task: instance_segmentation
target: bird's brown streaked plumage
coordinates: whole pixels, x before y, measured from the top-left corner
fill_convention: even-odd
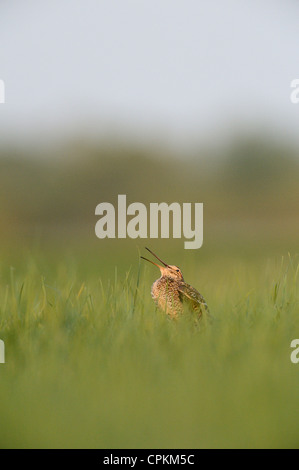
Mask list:
[[[169,316],[174,317],[183,312],[184,305],[187,305],[200,319],[205,313],[210,320],[209,309],[202,295],[194,288],[185,282],[180,268],[174,265],[168,265],[163,261],[148,248],[145,248],[164,265],[162,266],[142,256],[140,257],[143,259],[150,262],[159,268],[161,272],[161,277],[154,282],[151,289],[152,296],[157,306],[162,310],[166,312]]]

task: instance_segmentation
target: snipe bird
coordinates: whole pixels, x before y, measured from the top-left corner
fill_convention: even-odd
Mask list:
[[[210,321],[212,319],[206,302],[201,294],[194,288],[185,282],[180,268],[174,265],[168,265],[163,261],[148,248],[146,248],[153,256],[163,264],[162,266],[142,256],[141,258],[152,263],[160,269],[161,277],[154,282],[151,289],[151,294],[157,306],[171,317],[175,317],[183,312],[185,305],[200,318],[205,314]]]

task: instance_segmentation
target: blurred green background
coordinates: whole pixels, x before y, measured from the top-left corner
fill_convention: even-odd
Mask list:
[[[51,149],[51,157],[46,158],[41,150],[30,150],[26,153],[2,149],[0,161],[1,246],[3,250],[2,260],[9,256],[10,265],[22,259],[22,254],[31,249],[52,250],[51,256],[60,258],[62,253],[76,255],[78,249],[82,256],[96,265],[98,270],[111,269],[118,263],[127,267],[136,265],[138,258],[137,248],[148,244],[166,255],[173,252],[172,261],[180,264],[184,260],[221,257],[243,257],[266,258],[269,253],[280,256],[289,252],[295,253],[298,248],[298,184],[299,166],[298,149],[266,140],[250,138],[238,138],[218,152],[205,148],[178,156],[166,148],[156,148],[123,142],[107,143],[75,142]],[[204,202],[204,244],[200,250],[183,250],[183,240],[100,240],[96,238],[94,228],[98,218],[95,214],[96,205],[102,202],[112,202],[117,209],[117,194],[127,194],[127,204],[137,201],[147,205],[151,202]]]

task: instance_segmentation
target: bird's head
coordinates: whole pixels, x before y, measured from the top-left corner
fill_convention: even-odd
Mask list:
[[[161,273],[162,277],[168,277],[170,278],[179,280],[184,281],[181,269],[174,265],[169,265],[167,264],[155,255],[150,249],[146,248],[149,252],[163,264],[163,266],[160,265],[142,256],[140,257],[143,259],[150,262],[159,268]]]

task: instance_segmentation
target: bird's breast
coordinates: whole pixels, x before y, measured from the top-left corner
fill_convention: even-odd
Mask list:
[[[181,308],[181,303],[180,296],[178,288],[178,282],[174,279],[165,277],[161,277],[154,282],[151,289],[151,293],[152,297],[155,301],[158,307],[163,310],[167,313],[175,315]]]

